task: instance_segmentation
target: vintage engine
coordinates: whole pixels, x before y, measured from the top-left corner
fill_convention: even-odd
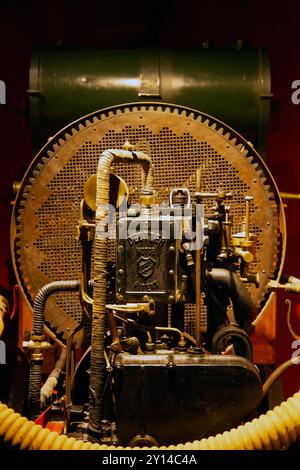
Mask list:
[[[13,240],[13,258],[18,279],[29,306],[33,306],[33,329],[27,346],[31,356],[28,413],[36,419],[47,405],[65,424],[65,432],[70,435],[104,443],[137,446],[165,445],[188,441],[222,432],[254,416],[262,400],[262,385],[258,368],[252,362],[251,333],[267,308],[271,293],[268,282],[279,280],[283,261],[285,241],[282,205],[277,188],[264,162],[245,139],[221,122],[197,111],[170,104],[139,103],[119,106],[94,113],[75,122],[50,139],[34,160],[23,181],[14,207]],[[48,378],[42,375],[43,354],[51,342],[62,348],[58,364]]]

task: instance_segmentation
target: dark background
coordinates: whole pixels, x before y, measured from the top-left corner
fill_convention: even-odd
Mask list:
[[[178,48],[199,46],[206,40],[217,46],[226,46],[240,38],[254,46],[263,46],[268,49],[271,63],[273,101],[267,148],[267,163],[281,191],[300,192],[300,105],[293,105],[291,101],[291,83],[300,78],[300,1],[279,2],[258,0],[225,2],[192,0],[178,1],[116,1],[110,2],[94,1],[46,1],[32,3],[11,1],[5,5],[0,4],[0,79],[7,83],[7,105],[0,105],[0,193],[1,215],[0,246],[0,289],[10,291],[14,281],[10,260],[9,245],[9,230],[13,180],[20,180],[32,158],[31,139],[26,109],[27,101],[28,75],[32,45],[54,45],[60,41],[66,45],[104,47],[135,47],[148,44]],[[300,277],[300,220],[299,215],[300,201],[289,201],[286,211],[288,233],[287,240],[287,254],[284,272]],[[281,295],[278,301],[278,336],[276,346],[278,364],[289,358],[292,352],[291,344],[293,340],[286,326],[286,307]],[[300,388],[300,372],[294,367],[285,374],[284,387],[285,394],[289,395]],[[300,297],[290,296],[294,313],[293,326],[300,333]]]

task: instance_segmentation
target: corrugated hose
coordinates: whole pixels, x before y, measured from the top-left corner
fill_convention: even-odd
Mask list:
[[[163,446],[159,448],[151,447],[152,450],[256,450],[287,449],[300,435],[300,391],[295,395],[258,418],[218,435],[177,445]],[[9,442],[23,450],[92,450],[133,450],[128,447],[102,445],[97,443],[86,442],[42,428],[5,405],[0,403],[0,435],[5,442]]]

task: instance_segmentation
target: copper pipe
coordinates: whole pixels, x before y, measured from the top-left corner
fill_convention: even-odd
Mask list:
[[[111,348],[112,348],[114,352],[119,352],[123,349],[120,342],[120,338],[118,334],[117,329],[116,321],[113,310],[109,311],[108,312],[108,316],[109,328],[111,336]]]
[[[300,194],[298,193],[281,192],[280,191],[280,195],[282,199],[296,200],[300,200]]]

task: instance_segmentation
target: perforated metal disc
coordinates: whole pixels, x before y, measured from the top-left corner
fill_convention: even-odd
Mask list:
[[[245,210],[244,197],[249,194],[254,197],[250,217],[251,231],[258,236],[257,259],[251,269],[260,273],[260,287],[248,286],[260,312],[267,303],[266,285],[269,278],[279,278],[285,250],[285,222],[278,190],[266,166],[251,146],[241,136],[221,122],[200,112],[169,104],[145,103],[135,103],[109,108],[84,117],[66,127],[51,139],[38,154],[25,175],[15,204],[12,229],[12,253],[16,274],[27,301],[31,306],[38,290],[49,281],[64,279],[80,279],[80,246],[76,238],[76,228],[79,217],[79,207],[85,181],[96,169],[101,152],[110,148],[121,148],[127,139],[138,148],[150,152],[154,165],[155,188],[158,196],[158,201],[167,200],[170,189],[177,187],[187,187],[195,191],[195,171],[200,167],[202,171],[202,191],[214,191],[221,188],[234,194],[230,203],[234,220],[233,232],[240,232]],[[57,295],[48,301],[46,313],[47,323],[53,331],[65,334],[68,328],[73,328],[81,319],[81,310],[77,294],[70,293]],[[116,173],[123,177],[131,190],[133,203],[141,181],[138,167],[117,164]],[[186,324],[193,334],[193,309],[189,306],[186,310]],[[211,207],[212,202],[206,202],[206,210]],[[112,259],[115,253],[110,249]]]

